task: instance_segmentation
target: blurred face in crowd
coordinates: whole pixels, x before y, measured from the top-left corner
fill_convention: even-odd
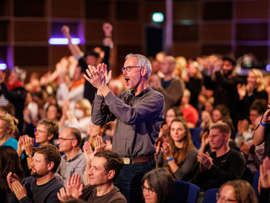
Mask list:
[[[91,122],[93,121],[90,121],[88,129],[88,134],[93,137],[97,137],[95,136],[100,135],[102,134],[102,130],[101,126],[97,125],[95,125]]]
[[[212,116],[213,122],[217,122],[218,120],[222,118],[222,115],[220,111],[216,109],[215,108],[212,112]]]
[[[251,124],[255,125],[255,123],[256,119],[259,115],[258,111],[254,110],[251,109],[249,114],[249,118],[251,122]]]
[[[87,65],[96,66],[97,66],[97,63],[98,59],[94,56],[90,56],[92,55],[86,57],[86,61]]]
[[[9,133],[8,134],[8,130],[6,126],[4,121],[2,120],[0,120],[0,140],[1,140],[6,137]]]
[[[150,188],[150,187],[147,180],[145,180],[142,187],[143,195],[145,202],[146,203],[156,203],[157,201],[157,196],[158,198],[157,194],[153,188]]]
[[[160,64],[160,72],[161,72],[165,75],[173,72],[174,68],[174,67],[170,59],[171,58],[165,57]]]
[[[18,80],[18,76],[15,72],[11,72],[8,79],[10,80],[8,80],[10,84],[15,84]]]
[[[188,72],[190,77],[192,78],[193,76],[194,78],[197,72],[197,70],[195,66],[191,63],[190,62]]]
[[[226,60],[224,60],[223,63],[222,68],[223,72],[225,75],[229,75],[232,74],[234,67],[231,63],[230,61]]]
[[[81,79],[82,78],[81,67],[79,66],[77,66],[74,71],[73,78],[74,81],[77,81]]]
[[[53,105],[50,105],[46,113],[46,118],[51,119],[57,119],[57,116],[58,112],[57,111],[57,107]]]
[[[257,79],[255,75],[253,75],[255,74],[251,72],[251,71],[249,71],[247,79],[247,83],[252,85],[252,87],[256,87],[257,85]]]
[[[175,113],[173,109],[168,109],[167,113],[166,114],[166,122],[169,126],[170,125],[172,120],[176,117]]]
[[[222,189],[219,194],[220,196],[217,202],[217,203],[230,202],[238,202],[235,198],[235,192],[233,186],[229,185],[225,185]]]
[[[47,127],[43,124],[38,124],[35,131],[34,136],[35,134],[35,139],[36,143],[40,144],[41,145],[49,144],[49,142],[53,137],[53,135],[48,135],[48,131]]]

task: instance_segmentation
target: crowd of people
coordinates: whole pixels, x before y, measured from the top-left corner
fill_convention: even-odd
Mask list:
[[[24,84],[26,72],[18,67],[12,68],[6,81],[6,71],[0,71],[0,202],[124,202],[169,202],[175,191],[174,180],[193,183],[200,188],[198,202],[202,202],[206,191],[213,188],[220,188],[217,198],[218,202],[228,201],[233,202],[269,202],[270,186],[270,161],[269,132],[270,110],[268,106],[270,91],[270,78],[258,69],[250,69],[247,77],[237,74],[235,58],[228,56],[223,56],[216,54],[191,59],[170,56],[161,51],[154,57],[146,57],[140,54],[127,54],[122,70],[122,74],[113,78],[109,62],[112,40],[112,24],[104,23],[102,28],[104,32],[103,49],[97,47],[85,55],[78,46],[73,44],[68,25],[62,27],[63,34],[68,40],[68,45],[71,55],[60,60],[53,72],[49,72],[39,77],[37,73],[31,73],[29,83]],[[257,197],[251,185],[254,175],[260,169],[259,197]]]

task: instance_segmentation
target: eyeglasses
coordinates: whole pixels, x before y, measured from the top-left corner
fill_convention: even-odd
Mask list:
[[[65,141],[70,140],[74,140],[76,138],[63,138],[59,137],[59,139],[58,137],[59,141]]]
[[[143,68],[140,66],[129,66],[125,67],[121,67],[123,68],[121,69],[123,73],[125,71],[129,72],[134,68]]]
[[[142,184],[142,188],[141,186],[143,192],[147,192],[146,191],[150,194],[156,193],[154,192],[156,191],[152,188],[148,188],[143,185]]]
[[[223,197],[219,194],[221,193],[216,193],[216,200],[219,201],[217,200],[221,199],[223,203],[224,201],[225,203],[230,202],[240,202],[237,200],[229,199],[225,197]]]

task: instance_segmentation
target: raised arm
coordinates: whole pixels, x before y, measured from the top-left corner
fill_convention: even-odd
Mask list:
[[[67,25],[63,25],[65,26],[62,26],[61,30],[63,34],[68,40],[68,47],[73,56],[78,60],[79,59],[84,55],[80,48],[79,47],[79,46],[72,43],[72,39],[70,33],[70,29]]]
[[[262,118],[258,117],[255,122],[255,126],[259,126],[258,127],[254,132],[253,139],[254,144],[257,145],[261,144],[264,141],[265,137],[265,131],[268,125],[268,123],[270,120],[270,109],[268,109],[264,114]]]

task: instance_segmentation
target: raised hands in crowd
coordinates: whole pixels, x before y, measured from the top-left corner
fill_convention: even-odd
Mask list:
[[[67,184],[66,188],[61,188],[59,192],[57,194],[58,199],[62,202],[65,202],[72,199],[80,199],[78,198],[82,195],[83,185],[84,184],[80,184],[80,181],[81,177],[77,174],[73,174],[71,178],[68,178],[67,183]]]
[[[15,174],[11,172],[7,175],[7,179],[8,185],[10,189],[15,195],[18,200],[21,200],[22,198],[27,196],[27,193],[24,185],[21,184],[16,174]]]

